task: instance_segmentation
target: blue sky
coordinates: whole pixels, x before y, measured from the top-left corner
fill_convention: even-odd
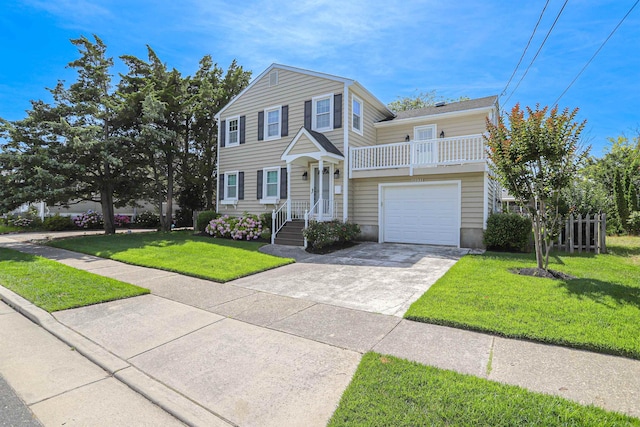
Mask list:
[[[74,72],[64,67],[78,55],[68,39],[96,34],[106,42],[112,57],[129,54],[145,58],[148,43],[168,66],[192,75],[202,55],[209,54],[225,69],[233,59],[256,76],[274,62],[357,79],[383,102],[435,89],[440,96],[454,98],[465,96],[473,98],[502,93],[532,33],[547,0],[507,2],[503,0],[420,1],[338,0],[295,1],[265,0],[227,2],[214,0],[156,1],[85,0],[0,0],[0,52],[0,117],[13,121],[24,117],[31,99],[50,100],[44,87],[53,87],[59,79],[74,81]],[[508,111],[517,101],[522,105],[553,104],[637,0],[596,1],[569,0],[540,53],[515,92],[511,94],[563,6],[565,0],[550,0],[527,54],[500,104]],[[580,108],[579,118],[588,120],[583,141],[593,146],[593,154],[600,155],[608,144],[607,137],[636,135],[640,125],[640,29],[640,5],[636,7],[573,86],[559,101],[560,107]],[[118,59],[115,72],[125,71]]]

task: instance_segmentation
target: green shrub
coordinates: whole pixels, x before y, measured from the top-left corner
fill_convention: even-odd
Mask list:
[[[530,219],[514,213],[495,213],[490,215],[487,221],[487,227],[484,233],[483,241],[487,249],[493,250],[513,252],[526,251],[532,231],[532,224]]]
[[[200,232],[204,232],[207,226],[211,220],[219,218],[221,216],[217,212],[210,210],[204,211],[198,213],[197,219],[196,230],[194,231]]]
[[[628,229],[630,234],[632,234],[636,235],[640,234],[640,211],[635,211],[630,214],[630,215],[627,221]]]
[[[45,218],[43,225],[43,229],[50,231],[60,231],[72,229],[76,228],[76,227],[70,216],[62,216],[59,214],[54,214],[56,215]]]
[[[260,219],[262,224],[262,228],[265,229],[270,229],[272,226],[272,212],[265,212],[259,216]]]
[[[134,223],[136,227],[143,228],[156,228],[160,226],[160,216],[150,211],[146,211],[136,216]]]
[[[303,234],[310,246],[314,249],[319,249],[333,244],[349,242],[355,240],[360,233],[360,227],[356,224],[348,223],[344,223],[337,220],[326,222],[311,222],[307,228],[303,230]]]

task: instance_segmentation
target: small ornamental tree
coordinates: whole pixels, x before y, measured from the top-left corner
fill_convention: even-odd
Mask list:
[[[506,118],[510,124],[507,128],[504,116],[499,116],[497,125],[487,119],[487,128],[488,134],[485,138],[488,148],[488,156],[493,173],[521,207],[531,216],[533,226],[537,268],[547,270],[549,257],[553,242],[560,232],[561,218],[559,208],[561,197],[561,190],[568,187],[577,174],[580,164],[587,155],[587,150],[580,152],[578,145],[580,135],[587,121],[579,123],[574,120],[578,110],[558,112],[557,106],[550,110],[537,105],[535,111],[528,107],[524,112],[517,103]]]

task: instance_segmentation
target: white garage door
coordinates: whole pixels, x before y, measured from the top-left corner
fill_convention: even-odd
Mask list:
[[[460,210],[460,190],[459,183],[429,183],[393,185],[380,185],[381,197],[381,241],[388,242],[444,245],[459,246]]]

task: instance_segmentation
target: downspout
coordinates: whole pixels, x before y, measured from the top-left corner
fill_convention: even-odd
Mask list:
[[[344,88],[344,94],[343,119],[344,127],[343,131],[344,147],[343,176],[343,220],[345,223],[348,219],[349,205],[348,201],[349,193],[349,175],[350,165],[349,158],[350,160],[349,149],[349,125],[350,127],[349,118],[349,84],[345,81]]]
[[[219,163],[220,151],[220,141],[221,133],[220,124],[220,120],[217,116],[215,119],[218,125],[217,134],[217,139],[216,162],[216,213],[220,213],[219,198],[220,190],[219,186],[220,180],[220,167]]]

